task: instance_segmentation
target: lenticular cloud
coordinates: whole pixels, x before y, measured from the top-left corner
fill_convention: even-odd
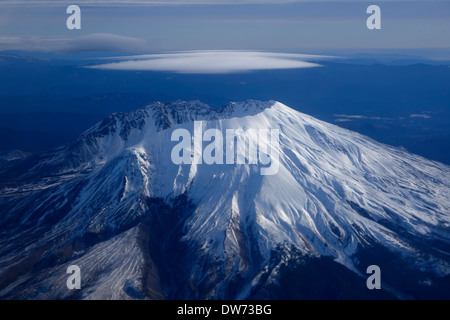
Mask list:
[[[232,73],[261,70],[280,69],[288,69],[307,68],[321,66],[318,64],[304,61],[326,58],[325,56],[296,54],[244,51],[194,51],[190,52],[182,52],[163,54],[155,54],[112,58],[120,61],[110,62],[88,67],[90,68],[116,70],[164,71],[179,73],[198,73],[202,74],[225,73]]]

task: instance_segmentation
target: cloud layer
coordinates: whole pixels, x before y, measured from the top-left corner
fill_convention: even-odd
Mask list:
[[[125,52],[123,51],[133,52],[148,51],[149,47],[147,41],[131,37],[127,37],[113,34],[101,33],[92,34],[75,37],[24,37],[0,36],[0,50],[16,50],[44,52],[75,53],[89,51],[102,51]]]
[[[90,68],[114,70],[164,71],[170,72],[181,73],[211,74],[224,73],[231,73],[261,70],[280,69],[288,69],[307,68],[321,66],[318,64],[304,61],[307,60],[316,60],[330,57],[314,55],[293,54],[249,51],[192,51],[186,52],[123,57],[119,58],[121,61],[102,64],[88,67]]]
[[[205,4],[209,5],[220,4],[271,4],[317,2],[330,2],[330,0],[78,0],[76,4],[86,6],[102,6],[123,5],[127,6],[132,5],[137,5],[141,6],[146,5],[194,5]],[[62,1],[60,0],[0,0],[0,5],[36,5],[43,6],[41,5],[60,6]],[[336,2],[362,2],[364,3],[368,1],[364,0],[341,0]],[[399,2],[423,1],[425,0],[396,0]],[[379,2],[387,2],[393,0],[379,0]],[[447,0],[433,0],[440,2],[449,1]]]

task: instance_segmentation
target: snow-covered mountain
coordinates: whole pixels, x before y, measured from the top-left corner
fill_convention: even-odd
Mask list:
[[[84,133],[70,146],[5,165],[0,170],[0,298],[155,299],[336,298],[449,298],[450,270],[450,167],[374,141],[364,136],[315,119],[274,101],[231,103],[221,108],[214,108],[197,101],[171,103],[156,103],[133,112],[113,114]],[[171,150],[178,143],[170,138],[175,129],[185,129],[194,135],[194,121],[201,121],[204,129],[278,130],[279,134],[278,157],[278,172],[273,175],[261,175],[258,164],[173,164]],[[382,273],[382,290],[368,290],[366,286],[366,268],[370,265],[379,265]],[[70,290],[66,287],[67,267],[75,264],[81,268],[82,290]]]

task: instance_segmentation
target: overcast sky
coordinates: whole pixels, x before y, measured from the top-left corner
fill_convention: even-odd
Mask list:
[[[181,50],[242,50],[299,51],[310,49],[373,49],[386,48],[399,49],[422,48],[450,48],[450,1],[379,1],[375,2],[359,1],[290,1],[250,0],[246,1],[224,0],[215,1],[211,0],[128,1],[49,0],[45,1],[23,0],[0,0],[0,50],[18,50],[68,52],[97,51],[148,53]],[[67,30],[66,25],[66,7],[71,4],[79,5],[82,11],[81,30]],[[381,8],[382,20],[382,30],[368,30],[366,26],[367,8],[370,4],[378,4]]]

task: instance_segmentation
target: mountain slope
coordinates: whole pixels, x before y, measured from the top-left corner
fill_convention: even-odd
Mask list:
[[[450,283],[450,167],[380,144],[361,135],[318,120],[273,101],[233,103],[216,109],[197,101],[190,102],[178,101],[169,104],[157,103],[133,112],[114,114],[84,133],[70,146],[48,153],[33,156],[0,169],[0,227],[0,298],[253,298],[301,298],[394,297],[403,298],[446,297],[445,284]],[[175,129],[185,129],[194,137],[195,121],[202,120],[203,131],[209,128],[241,130],[279,130],[279,145],[270,144],[278,153],[279,171],[273,175],[261,175],[258,164],[173,164],[170,151],[178,143],[170,140]],[[382,292],[369,291],[365,286],[366,268],[372,264],[380,265],[383,276]],[[74,292],[67,289],[65,269],[71,264],[79,265],[82,272],[82,289]],[[347,279],[333,286],[330,279],[316,291],[302,281],[311,277],[316,284],[323,282],[324,273]]]

